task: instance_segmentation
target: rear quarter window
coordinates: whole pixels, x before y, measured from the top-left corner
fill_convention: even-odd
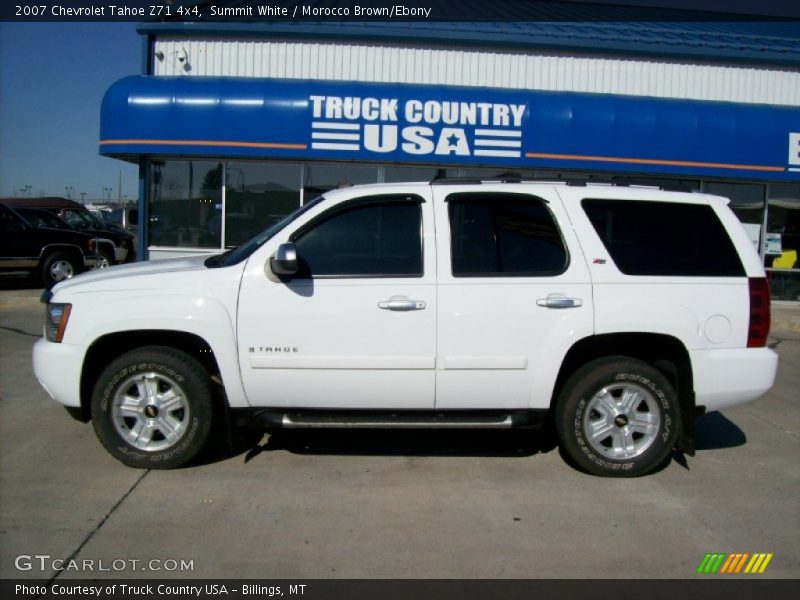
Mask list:
[[[745,272],[733,242],[711,206],[705,205],[629,200],[599,199],[583,199],[582,206],[593,226],[619,270],[626,275],[732,277],[744,276]]]

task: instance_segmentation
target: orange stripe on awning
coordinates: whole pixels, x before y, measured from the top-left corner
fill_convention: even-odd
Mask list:
[[[258,148],[281,149],[294,149],[303,150],[307,148],[307,144],[296,144],[261,142],[225,141],[189,140],[168,140],[146,139],[112,139],[108,140],[100,140],[100,145],[146,144],[153,145],[178,146],[211,146],[234,147]]]
[[[525,157],[530,158],[559,159],[568,160],[579,160],[599,162],[627,163],[638,164],[697,167],[761,171],[776,172],[781,172],[785,171],[785,167],[777,166],[751,165],[722,163],[687,161],[652,159],[613,157],[586,155],[540,153],[526,152]]]

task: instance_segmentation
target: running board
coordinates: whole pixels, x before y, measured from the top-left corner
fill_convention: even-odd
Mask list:
[[[547,410],[515,411],[364,411],[356,410],[342,411],[302,410],[282,411],[274,409],[231,409],[236,424],[240,426],[249,426],[294,429],[298,428],[421,429],[433,428],[454,429],[506,429],[520,427],[540,427],[544,422]]]

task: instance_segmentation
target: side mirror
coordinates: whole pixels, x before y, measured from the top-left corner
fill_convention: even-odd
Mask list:
[[[298,273],[298,264],[296,248],[294,243],[288,242],[280,245],[275,253],[270,259],[270,268],[275,275],[282,276],[290,276]]]

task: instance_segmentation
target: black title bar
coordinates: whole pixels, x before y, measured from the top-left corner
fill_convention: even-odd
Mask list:
[[[204,22],[230,22],[367,21],[413,21],[578,22],[594,21],[603,22],[645,21],[673,22],[698,21],[745,21],[800,20],[800,3],[763,0],[758,3],[741,2],[734,0],[610,0],[606,4],[584,0],[429,0],[186,0],[13,0],[0,5],[0,22],[111,22],[115,21],[191,23]]]
[[[294,600],[525,600],[537,599],[552,600],[573,600],[577,598],[628,600],[647,598],[651,600],[673,600],[677,598],[741,600],[796,597],[800,584],[795,580],[776,580],[733,578],[706,576],[706,579],[684,580],[317,580],[189,580],[77,580],[61,578],[48,582],[32,580],[0,580],[0,596],[5,599],[42,598],[58,598],[64,600],[95,598],[127,600],[198,598],[204,600],[215,598],[237,599],[242,598],[259,599],[284,598]]]

